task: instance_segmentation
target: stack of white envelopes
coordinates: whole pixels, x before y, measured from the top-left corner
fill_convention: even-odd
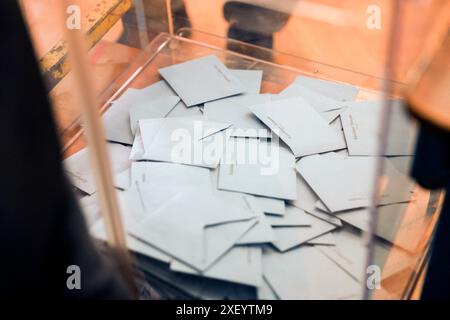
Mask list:
[[[363,274],[365,243],[361,231],[368,231],[369,211],[376,165],[376,144],[378,137],[376,121],[380,116],[381,104],[377,102],[355,102],[358,89],[353,86],[301,76],[279,94],[260,94],[263,72],[259,70],[229,70],[214,54],[159,69],[162,80],[142,89],[127,89],[104,114],[103,121],[120,205],[129,247],[137,256],[136,262],[153,284],[162,284],[168,297],[189,297],[207,299],[354,299],[360,297]],[[380,193],[380,209],[388,224],[379,230],[378,237],[397,245],[396,250],[409,250],[396,241],[394,225],[398,226],[401,220],[400,211],[411,204],[414,186],[404,169],[412,154],[413,140],[405,141],[404,136],[413,137],[415,128],[403,113],[401,103],[395,102],[393,138],[384,156],[384,183]],[[86,212],[94,237],[106,239],[104,227],[98,211],[95,183],[88,159],[88,149],[84,149],[64,160],[64,167],[74,186],[85,194],[79,201]],[[381,260],[387,258],[390,248],[385,242],[377,248]]]

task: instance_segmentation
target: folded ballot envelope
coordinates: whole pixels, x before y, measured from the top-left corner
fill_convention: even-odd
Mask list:
[[[188,107],[195,106],[210,101],[246,92],[246,88],[236,76],[227,68],[223,64],[215,55],[209,55],[200,58],[158,69],[160,74]]]
[[[321,79],[303,76],[298,76],[294,81],[295,84],[300,85],[337,101],[353,101],[356,97],[359,91],[358,88],[351,85]]]
[[[176,259],[199,271],[204,271],[228,251],[256,222],[256,217],[246,203],[245,196],[238,196],[235,201],[230,202],[228,197],[224,198],[217,194],[213,194],[210,189],[193,188],[179,193],[168,201],[157,210],[134,226],[130,233],[139,239],[152,245]]]
[[[142,89],[136,89],[130,88],[125,91],[117,100],[113,101],[111,106],[102,116],[106,139],[110,141],[126,144],[132,144],[134,131],[133,122],[130,126],[130,110],[139,106],[137,113],[145,113],[152,118],[159,118],[167,116],[174,108],[180,105],[181,101],[176,104],[171,103],[175,100],[179,99],[171,88],[162,80]],[[180,106],[181,110],[186,109],[186,106]]]
[[[262,285],[262,249],[258,247],[244,246],[235,246],[222,256],[220,259],[204,272],[200,272],[177,260],[173,260],[170,265],[170,269],[177,272],[203,276],[209,278],[224,280],[256,287]]]
[[[376,156],[379,152],[378,145],[381,134],[381,127],[383,108],[383,101],[366,101],[364,102],[355,102],[347,103],[340,116],[342,121],[345,138],[347,142],[349,154],[353,156]],[[400,100],[393,100],[392,102],[389,123],[390,121],[386,147],[382,154],[386,156],[406,156],[414,154],[417,134],[418,129],[417,124],[408,114],[408,112]]]
[[[294,82],[282,91],[277,95],[275,95],[275,99],[291,98],[296,97],[300,97],[307,101],[315,110],[321,113],[333,110],[341,109],[345,104],[344,102],[335,100],[329,97],[314,90],[304,86],[294,81]]]
[[[270,95],[264,94],[259,94],[257,95],[242,95],[205,103],[204,110],[204,114],[207,119],[213,121],[221,121],[228,122],[233,124],[231,134],[231,136],[236,137],[263,138],[271,138],[271,131],[257,118],[253,114],[250,110],[249,106],[261,104],[270,101]]]
[[[140,160],[148,160],[169,162],[186,164],[211,168],[216,168],[225,150],[225,145],[230,133],[226,130],[232,125],[228,123],[220,123],[202,120],[195,118],[186,117],[185,118],[144,119],[139,122],[142,145],[145,151]]]
[[[245,92],[241,95],[247,95],[258,94],[260,93],[263,71],[261,70],[256,70],[236,69],[228,69],[234,76],[238,78],[245,88]]]
[[[169,96],[150,101],[140,102],[133,106],[129,111],[130,126],[133,136],[135,132],[138,125],[138,121],[142,119],[163,118],[167,116],[170,112],[179,102],[180,98],[176,96]]]
[[[77,188],[90,195],[95,193],[96,189],[94,172],[89,159],[89,148],[84,148],[63,161],[64,170],[67,174],[72,184]],[[128,158],[130,154],[131,148],[119,144],[107,143],[113,174],[117,174],[123,171],[129,167],[131,163]]]
[[[344,156],[334,153],[327,153],[327,154],[308,156],[301,159],[297,162],[297,170],[330,212],[334,212],[370,206],[372,199],[372,192],[373,184],[369,182],[373,180],[375,176],[376,162],[380,160],[375,157],[358,157]],[[383,187],[380,199],[380,204],[385,204],[406,202],[410,201],[414,184],[408,177],[400,172],[386,159],[383,173],[386,183]]]
[[[289,146],[295,156],[298,157],[341,149],[345,149],[346,145],[340,133],[330,126],[328,122],[305,100],[299,97],[273,101],[266,103],[249,107],[252,112],[266,125]]]
[[[263,249],[263,272],[264,278],[269,286],[280,299],[310,300],[325,299],[335,300],[344,299],[361,299],[362,285],[354,279],[320,251],[316,248],[311,246],[303,246],[283,253],[280,253],[273,249],[268,247]]]
[[[366,267],[368,250],[366,238],[361,236],[358,232],[350,228],[344,228],[333,232],[336,243],[336,246],[322,246],[318,249],[320,250],[354,278],[364,283],[367,275],[364,271]],[[383,242],[374,242],[374,255],[373,262],[383,268],[382,279],[386,279],[404,269],[410,267],[415,258],[405,251],[397,247],[388,245]],[[392,259],[388,266],[384,264],[388,259]]]
[[[294,157],[288,149],[268,141],[256,139],[231,138],[227,150],[235,150],[230,159],[226,158],[222,159],[219,170],[218,189],[252,194],[267,197],[292,200],[296,199],[296,186],[294,164]],[[235,147],[229,147],[231,143]]]
[[[307,213],[302,210],[292,206],[287,206],[287,213],[283,218],[287,216],[294,215],[298,217],[294,220],[300,220],[299,222],[293,221],[293,217],[288,219],[292,221],[284,223],[280,221],[279,226],[273,225],[273,229],[278,240],[272,243],[275,248],[282,252],[286,251],[298,246],[306,243],[335,229],[336,229],[336,226],[321,219],[319,219]],[[273,218],[269,223],[273,224]]]
[[[257,218],[256,224],[250,229],[238,240],[237,244],[242,245],[251,245],[255,244],[268,243],[276,241],[276,236],[271,226],[258,201],[256,197],[250,195],[246,195],[247,202],[250,208],[255,214]],[[220,193],[228,193],[230,192],[224,191],[217,191]],[[232,193],[235,198],[236,194]]]

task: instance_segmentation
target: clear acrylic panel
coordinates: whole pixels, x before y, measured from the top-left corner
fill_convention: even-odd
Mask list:
[[[204,0],[74,0],[63,16],[53,0],[22,0],[21,3],[53,105],[65,157],[72,157],[72,162],[86,161],[86,166],[93,170],[86,155],[78,156],[86,150],[86,134],[91,125],[81,120],[81,110],[76,90],[79,80],[70,69],[67,57],[69,46],[64,40],[69,23],[74,23],[78,9],[81,17],[80,26],[85,36],[92,92],[96,99],[93,107],[104,115],[119,100],[131,92],[144,89],[162,80],[158,69],[208,55],[216,55],[228,69],[263,70],[260,93],[276,96],[301,76],[352,86],[357,92],[353,101],[337,101],[340,112],[333,125],[345,139],[347,148],[332,155],[322,154],[330,163],[354,161],[366,176],[354,176],[331,183],[337,198],[341,189],[350,189],[359,182],[364,185],[364,200],[343,209],[332,210],[332,202],[297,172],[296,176],[316,202],[306,210],[301,201],[309,202],[312,198],[284,201],[286,206],[306,211],[307,215],[334,227],[333,231],[320,234],[285,251],[276,250],[273,244],[255,245],[263,252],[259,260],[260,285],[246,285],[209,278],[198,271],[174,271],[173,258],[128,234],[127,239],[135,263],[145,275],[146,280],[165,298],[209,298],[378,299],[407,299],[419,294],[429,247],[443,195],[420,188],[408,177],[414,151],[397,151],[406,145],[414,149],[417,127],[413,118],[408,116],[405,103],[400,102],[438,43],[445,25],[446,1],[394,1],[318,0],[299,1],[249,0],[240,1]],[[130,187],[127,182],[131,142],[105,143],[116,190],[123,216],[128,208],[121,203],[124,190]],[[95,226],[99,213],[93,173],[90,190],[74,185],[88,217],[88,223]],[[285,270],[281,263],[284,259],[298,262]],[[361,136],[370,140],[361,144],[356,131],[361,129]],[[292,273],[289,278],[277,279],[277,273]],[[203,108],[196,108],[196,116],[203,116]]]

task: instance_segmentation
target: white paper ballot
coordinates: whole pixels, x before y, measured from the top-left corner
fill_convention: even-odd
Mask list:
[[[126,234],[128,249],[135,252],[169,264],[172,259],[169,255],[165,254],[159,250],[143,242],[128,234]],[[129,224],[136,223],[136,217],[133,206],[139,203],[134,203],[127,196],[131,192],[117,192],[117,197],[119,206],[125,229],[129,228]],[[96,238],[103,241],[107,241],[106,230],[102,219],[97,219],[95,224],[91,225],[90,230],[91,235]],[[100,217],[98,202],[95,200],[95,208],[91,208],[91,210],[95,210],[96,214]]]
[[[136,129],[135,136],[133,142],[132,148],[130,154],[130,160],[138,161],[144,159],[145,150],[140,130],[139,124]],[[150,121],[145,121],[145,119],[140,119],[144,122],[146,122],[147,128],[147,132],[146,130],[147,135],[154,136],[156,135],[158,130],[162,127],[163,121],[158,120]],[[195,116],[190,116],[187,118],[194,120],[201,120],[204,118],[200,115]],[[191,110],[193,109],[188,109]],[[168,120],[171,121],[173,120]]]
[[[93,194],[96,190],[93,170],[89,161],[88,148],[84,148],[63,161],[64,170],[69,177],[72,184],[77,188],[88,194]],[[129,156],[131,148],[119,144],[107,143],[112,169],[112,173],[115,174],[122,172],[130,166]]]
[[[286,213],[282,216],[267,216],[267,220],[271,226],[276,227],[287,227],[291,226],[304,227],[311,227],[311,219],[304,211],[293,206],[288,205],[286,208]]]
[[[236,76],[228,70],[216,56],[212,55],[208,55],[203,57],[178,64],[173,65],[159,69],[159,73],[169,84],[188,107],[234,95],[244,93],[246,89]]]
[[[309,103],[321,116],[327,123],[330,123],[336,119],[342,111],[344,105],[345,107],[345,102],[339,102],[328,97],[320,94],[312,90],[297,84],[294,82],[283,91],[280,93],[271,95],[272,101],[283,100],[283,99],[299,97],[303,99]]]
[[[133,136],[135,133],[136,129],[139,120],[144,119],[158,118],[162,118],[166,117],[169,113],[175,106],[180,100],[178,96],[170,96],[162,98],[156,100],[144,101],[138,103],[130,109],[129,113],[130,121],[130,126]]]
[[[236,148],[230,159],[225,159],[220,163],[218,187],[220,189],[282,199],[292,200],[296,198],[296,186],[294,164],[294,157],[287,149],[272,143],[263,140],[234,138],[236,139],[230,139],[230,143],[234,143]]]
[[[256,224],[243,235],[236,243],[242,245],[247,244],[252,244],[269,243],[275,241],[276,237],[268,220],[261,209],[258,202],[256,201],[256,197],[251,196],[247,194],[246,200],[250,210],[254,213],[257,218]],[[221,192],[226,192],[224,191],[218,191]]]
[[[158,100],[163,98],[172,97],[176,95],[174,91],[169,87],[165,81],[160,81],[142,89],[137,89],[129,88],[116,100],[112,104],[108,110],[103,114],[103,120],[106,139],[110,141],[127,144],[132,144],[133,140],[133,133],[130,126],[130,110],[134,107],[141,104],[146,104],[152,101]],[[160,114],[160,117],[165,117],[170,110],[167,111],[163,108],[157,108],[157,110],[152,108],[155,112],[152,117],[156,117],[156,113]]]
[[[178,261],[174,260],[170,265],[170,270],[191,274],[201,275],[205,277],[234,282],[256,287],[262,285],[262,251],[260,247],[236,246],[232,248],[215,263],[209,268],[203,272],[200,272]]]
[[[175,186],[173,187],[190,186],[202,186],[204,185],[212,188],[210,178],[210,170],[200,167],[190,166],[179,164],[159,162],[150,162],[145,161],[141,162],[133,162],[131,165],[131,179],[133,182],[137,181],[142,184],[149,183],[153,183],[162,185],[166,184]]]
[[[328,213],[322,212],[316,208],[316,202],[320,201],[318,197],[307,183],[300,174],[297,174],[297,200],[289,202],[290,204],[305,211],[310,214],[316,217],[332,224],[339,227],[342,226],[342,222],[336,217]]]
[[[197,120],[192,118],[166,118],[164,119],[147,119],[139,121],[140,128],[140,132],[145,152],[141,159],[187,164],[211,168],[216,168],[225,149],[225,145],[230,133],[226,130],[231,124]]]
[[[330,211],[321,200],[317,200],[317,202],[315,204],[315,208],[322,211],[323,212],[330,213]]]
[[[331,124],[333,122],[339,117],[343,110],[343,108],[341,109],[339,109],[322,112],[321,115],[327,122],[327,123]]]
[[[304,218],[311,220],[307,223],[311,226],[307,227],[294,227],[290,226],[286,227],[274,227],[273,229],[278,239],[278,240],[272,243],[279,251],[283,252],[305,243],[309,241],[333,230],[337,227],[333,225],[306,213],[299,209],[292,207],[298,210],[298,215],[304,215]]]
[[[141,89],[128,88],[120,97],[113,102],[113,104],[128,105],[133,105],[142,101],[155,100],[166,97],[171,96],[175,96],[176,94],[165,81],[161,80]]]
[[[268,248],[263,251],[263,273],[265,278],[270,286],[281,299],[304,300],[334,300],[361,299],[362,286],[332,262],[315,247],[305,246],[281,254],[272,249]]]
[[[136,253],[161,261],[165,263],[169,263],[172,259],[170,256],[153,247],[138,239],[126,233],[127,247],[128,249]],[[91,235],[97,239],[104,241],[107,241],[106,231],[102,219],[98,223],[92,227],[90,231]]]
[[[129,159],[132,160],[137,161],[142,159],[145,153],[145,151],[141,135],[139,125],[136,130],[136,131],[132,146],[130,153]]]
[[[98,222],[101,218],[101,214],[99,210],[97,194],[93,193],[95,194],[84,196],[78,200],[78,201],[83,212],[84,217],[85,217],[88,228],[90,228]]]
[[[279,94],[274,96],[276,100],[277,99],[300,97],[307,101],[316,111],[320,113],[333,110],[339,109],[343,107],[343,101],[337,101],[314,90],[300,84],[294,81],[293,83],[286,88]]]
[[[259,94],[260,92],[262,78],[263,74],[263,70],[255,70],[233,69],[229,69],[230,72],[239,79],[246,89],[244,94]]]
[[[257,196],[256,200],[264,213],[274,215],[281,215],[281,216],[285,214],[285,201],[283,200],[272,198],[265,197],[261,197]]]
[[[170,163],[156,162],[133,162],[131,168],[131,177],[132,185],[135,189],[136,197],[136,201],[143,204],[145,212],[144,217],[153,212],[179,192],[191,187],[197,187],[212,190],[209,174],[209,170],[205,168]]]
[[[315,210],[315,204],[318,200],[318,197],[304,179],[298,172],[296,176],[296,181],[297,199],[289,202],[292,205],[296,206],[296,207],[308,212]]]
[[[364,282],[367,276],[365,270],[367,262],[367,240],[360,234],[349,228],[344,228],[337,231],[333,232],[334,237],[336,241],[336,246],[322,246],[316,247],[326,255],[340,267],[351,275],[358,281]],[[395,247],[377,241],[374,244],[374,255],[373,264],[377,265],[383,270],[382,275],[382,279],[387,278],[405,268],[410,267],[414,257]],[[385,264],[388,258],[393,260],[389,260],[389,265]]]
[[[332,232],[330,232],[307,242],[310,245],[314,245],[321,246],[323,245],[334,246],[336,245],[336,241]]]
[[[356,87],[349,85],[326,80],[303,76],[298,76],[293,83],[295,83],[329,97],[337,101],[353,101],[360,90]]]
[[[338,136],[341,142],[341,144],[347,146],[346,139],[345,141],[345,136],[343,131],[342,124],[340,118],[340,116],[339,116],[336,118],[329,124],[331,128],[333,128]],[[342,149],[338,151],[335,152],[340,153],[345,153],[347,156],[347,149]]]
[[[134,225],[130,233],[139,239],[148,243],[199,271],[205,270],[230,249],[233,245],[255,222],[255,215],[247,208],[243,197],[241,203],[232,203],[207,189],[203,190],[199,187],[181,192],[172,198],[138,224]]]
[[[316,208],[311,211],[305,211],[308,213],[317,218],[325,221],[336,226],[336,227],[340,227],[343,225],[341,219],[337,216],[331,213],[322,211]]]
[[[422,240],[418,237],[413,235],[419,230],[423,230],[428,225],[425,221],[430,218],[428,217],[425,202],[411,201],[412,202],[379,206],[377,209],[377,224],[374,232],[377,236],[390,242],[411,252],[415,251],[419,242]],[[367,208],[339,212],[336,216],[343,221],[361,230],[368,232],[370,231],[370,210]]]
[[[342,138],[319,114],[316,110],[307,103],[304,99],[299,97],[273,101],[269,103],[249,107],[252,112],[289,146],[296,158],[297,157],[347,148]]]
[[[114,103],[121,104],[129,104],[139,100],[141,96],[142,92],[142,90],[140,89],[132,88],[128,88],[122,93],[120,97],[113,101],[112,100],[113,105]]]
[[[241,299],[243,300],[254,299],[254,288],[247,286],[242,286],[235,283],[217,280],[208,278],[173,272],[163,264],[153,262],[147,259],[148,260],[138,260],[139,267],[149,274],[157,275],[158,278],[164,282],[170,284],[170,288],[177,288],[174,298],[179,297],[179,293],[181,290],[182,296],[188,296],[194,299],[211,299],[218,300]]]
[[[181,100],[169,113],[166,117],[169,118],[190,117],[197,116],[197,117],[202,116],[201,108],[197,107],[192,107],[188,108]]]
[[[176,95],[175,91],[168,85],[166,81],[162,80],[142,89],[129,89],[117,100],[112,103],[117,104],[125,105],[125,109],[128,110],[134,105],[140,102],[151,101],[173,96],[177,96]],[[169,117],[179,117],[196,116],[200,116],[201,114],[198,107],[189,108],[185,105],[183,101],[179,101],[169,112],[166,116]]]
[[[264,138],[271,138],[271,131],[257,118],[253,114],[248,107],[254,105],[265,103],[270,101],[270,95],[263,94],[259,95],[241,95],[227,98],[205,103],[204,110],[204,114],[207,119],[211,121],[224,122],[233,123],[231,136],[239,137]]]
[[[275,291],[271,288],[264,276],[263,277],[263,281],[261,285],[257,287],[257,296],[258,300],[279,300],[280,298],[276,295]]]
[[[133,137],[130,126],[129,113],[130,108],[134,105],[130,104],[112,104],[105,112],[102,117],[106,140],[130,145],[133,143]]]
[[[141,99],[143,100],[147,99],[147,100],[160,98],[172,96],[176,95],[175,91],[168,85],[166,81],[161,80],[142,90],[145,94],[145,99]],[[200,116],[201,114],[198,107],[194,107],[188,108],[183,101],[179,101],[172,110],[168,113],[166,117],[172,118],[173,117],[181,117],[196,116]]]
[[[342,123],[346,140],[347,141],[349,154],[355,156],[370,156],[377,155],[378,151],[377,149],[381,133],[381,122],[382,118],[383,102],[379,101],[370,101],[366,102],[350,102],[341,114]],[[389,127],[386,149],[382,155],[389,156],[414,155],[414,151],[417,133],[417,123],[408,115],[405,107],[400,100],[393,100],[391,108],[390,126]]]
[[[177,185],[168,183],[160,184],[155,181],[143,183],[134,180],[132,187],[125,191],[129,191],[128,197],[133,200],[129,201],[130,212],[132,207],[135,215],[139,221],[147,217],[152,214],[164,204],[180,192],[188,188],[188,185]]]
[[[128,168],[123,171],[119,173],[114,176],[114,186],[119,189],[124,190],[128,189],[130,186],[130,178],[131,171],[130,173],[130,168]]]
[[[169,264],[172,260],[172,258],[168,255],[155,248],[150,246],[144,242],[139,240],[132,236],[128,235],[127,236],[127,243],[128,249],[134,252],[163,262]]]
[[[377,158],[373,157],[348,157],[339,155],[335,153],[328,153],[328,154],[308,156],[301,159],[297,162],[297,170],[326,206],[331,212],[335,212],[369,206],[371,201],[374,173]],[[402,174],[391,165],[388,160],[385,160],[384,171],[386,183],[380,199],[380,204],[385,204],[405,202],[409,201],[414,185],[408,177]]]

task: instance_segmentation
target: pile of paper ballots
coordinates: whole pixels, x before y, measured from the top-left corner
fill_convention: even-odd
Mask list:
[[[369,215],[375,167],[379,125],[382,105],[380,101],[355,102],[359,89],[350,85],[300,76],[280,94],[260,94],[263,70],[229,70],[214,54],[193,60],[159,69],[162,80],[142,89],[127,89],[104,114],[103,120],[120,205],[127,235],[129,249],[136,254],[138,265],[154,285],[160,283],[169,298],[186,297],[208,299],[360,299],[366,260],[366,241],[361,231],[368,231]],[[381,194],[380,219],[386,223],[377,230],[377,236],[385,240],[376,244],[376,255],[380,260],[394,250],[408,262],[407,248],[398,243],[393,246],[402,208],[409,206],[414,186],[404,169],[412,155],[415,127],[405,115],[401,102],[393,101],[391,136],[385,155],[385,184]],[[98,208],[95,183],[88,159],[88,149],[84,149],[63,161],[65,169],[74,186],[84,194],[80,201],[96,238],[105,239],[105,232]],[[387,277],[398,269],[382,275]]]

